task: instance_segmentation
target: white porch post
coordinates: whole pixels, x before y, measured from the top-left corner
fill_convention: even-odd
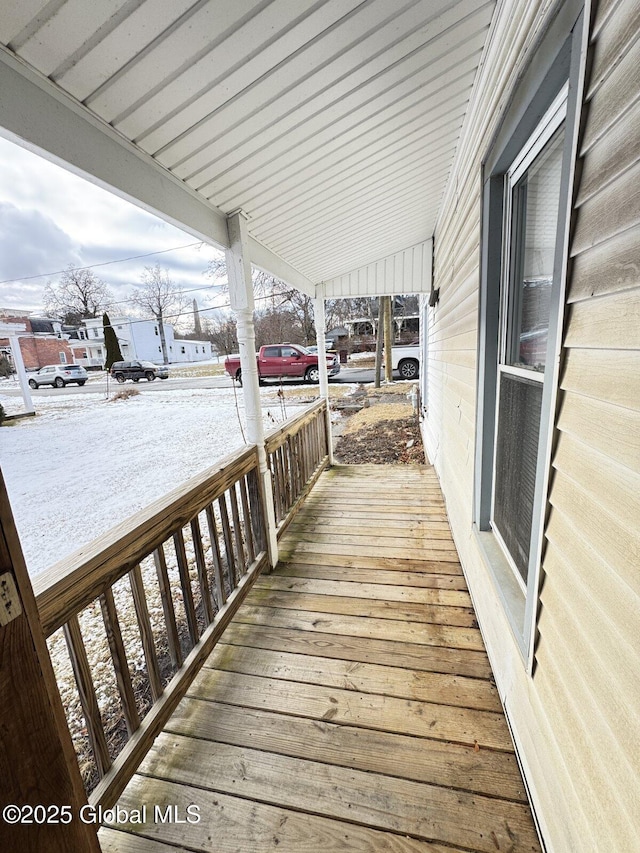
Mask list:
[[[10,342],[13,358],[20,384],[26,412],[30,413],[35,411],[26,374],[24,363],[22,356],[19,339],[17,336],[10,336]]]
[[[13,361],[17,374],[21,388],[25,410],[25,413],[34,413],[35,409],[32,398],[27,378],[18,335],[16,333],[16,324],[2,324],[0,328],[0,336],[7,334],[9,338]],[[20,330],[25,331],[26,327],[22,325]]]
[[[256,357],[254,324],[253,320],[254,304],[253,288],[248,248],[249,244],[244,215],[240,211],[227,216],[229,248],[225,250],[229,285],[230,302],[237,319],[237,329],[242,375],[242,384],[249,443],[257,445],[259,469],[265,503],[267,546],[270,566],[274,568],[278,561],[278,548],[271,474],[268,468],[264,442],[264,434]]]
[[[325,398],[327,409],[327,428],[329,459],[329,464],[333,464],[333,456],[331,426],[329,410],[329,391],[325,341],[326,326],[325,315],[324,286],[319,284],[316,288],[316,297],[313,301],[314,313],[314,321],[316,332],[316,340],[318,351],[318,362],[320,382],[320,396]]]

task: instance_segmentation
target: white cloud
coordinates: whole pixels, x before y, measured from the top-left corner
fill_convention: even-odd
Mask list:
[[[192,236],[54,164],[0,137],[0,283],[0,307],[37,310],[42,308],[42,294],[48,279],[56,281],[57,275],[45,275],[64,269],[67,265],[86,266],[171,249],[195,242]],[[112,290],[117,301],[126,301],[134,285],[139,284],[144,267],[160,263],[177,285],[186,290],[200,289],[192,294],[204,308],[215,303],[216,293],[205,273],[209,259],[219,254],[213,247],[198,245],[148,257],[95,268],[95,272]],[[29,278],[44,274],[42,278]]]

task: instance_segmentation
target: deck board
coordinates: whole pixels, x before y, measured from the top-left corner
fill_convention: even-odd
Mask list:
[[[396,853],[452,853],[463,851],[540,851],[513,748],[450,534],[435,474],[428,466],[387,467],[370,465],[336,467],[324,473],[281,542],[281,562],[273,575],[260,578],[120,799],[121,808],[136,808],[141,802],[176,805],[181,816],[189,803],[200,807],[198,824],[161,823],[121,824],[100,831],[104,853],[161,853],[181,849],[215,851],[392,851]],[[399,489],[412,497],[406,514]]]

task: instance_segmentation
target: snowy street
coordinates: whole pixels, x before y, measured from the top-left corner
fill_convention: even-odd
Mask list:
[[[233,389],[162,389],[163,383],[151,383],[159,388],[151,394],[142,393],[125,400],[108,400],[103,393],[62,395],[39,392],[36,399],[37,417],[15,421],[0,428],[0,461],[29,571],[33,576],[212,464],[244,444],[238,416],[245,417],[241,389],[237,391],[237,405]],[[300,406],[287,401],[285,411],[272,390],[263,389],[265,431],[296,412]],[[14,408],[0,390],[0,400],[8,411]]]

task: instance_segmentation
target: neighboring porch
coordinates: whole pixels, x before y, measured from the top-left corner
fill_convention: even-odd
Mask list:
[[[104,853],[195,851],[317,851],[321,850],[414,851],[526,851],[540,849],[515,755],[451,535],[436,475],[430,466],[338,466],[319,473],[314,459],[308,470],[312,490],[280,541],[280,564],[272,574],[259,577],[118,801],[121,808],[136,809],[147,803],[150,812],[145,826],[125,825],[101,830],[99,836]],[[199,805],[199,824],[153,822],[152,806],[177,806],[182,819],[189,804]],[[276,487],[289,479],[282,461],[270,457]]]

